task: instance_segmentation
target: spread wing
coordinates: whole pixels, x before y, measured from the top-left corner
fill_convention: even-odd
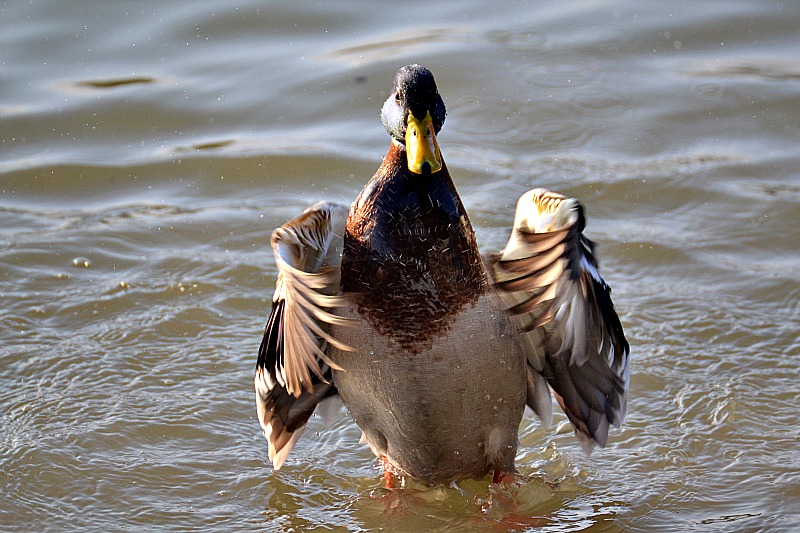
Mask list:
[[[338,368],[326,355],[327,346],[332,345],[343,350],[350,349],[329,334],[328,325],[347,325],[348,321],[330,312],[333,308],[344,305],[345,299],[338,295],[339,275],[344,228],[349,209],[345,206],[324,201],[311,207],[300,216],[288,222],[273,232],[271,241],[278,272],[272,307],[259,350],[255,378],[255,393],[258,416],[269,446],[269,457],[275,468],[279,469],[301,434],[314,410],[321,401],[337,394],[332,378],[332,368]]]
[[[609,425],[620,426],[625,418],[629,378],[629,346],[610,296],[611,290],[599,274],[597,262],[593,254],[594,244],[582,234],[585,223],[582,206],[575,200],[541,189],[535,189],[520,197],[511,237],[505,251],[490,258],[495,286],[507,304],[509,312],[519,317],[524,327],[529,364],[528,381],[528,404],[545,420],[549,414],[550,398],[542,379],[552,388],[559,404],[567,415],[584,450],[588,453],[597,445],[604,447],[607,441]]]

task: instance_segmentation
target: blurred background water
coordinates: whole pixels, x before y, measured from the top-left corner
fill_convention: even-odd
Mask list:
[[[31,0],[0,2],[0,488],[0,527],[4,530],[325,530],[790,531],[800,525],[800,340],[800,5],[793,2],[386,2],[64,2]],[[271,230],[322,198],[350,203],[381,161],[389,142],[378,116],[396,68],[414,61],[432,68],[449,110],[439,142],[485,251],[503,247],[518,196],[531,187],[547,187],[580,199],[587,206],[589,236],[600,243],[601,264],[632,346],[631,397],[625,427],[612,435],[609,447],[586,458],[560,417],[554,429],[542,429],[529,413],[523,421],[518,467],[528,480],[512,490],[464,481],[459,489],[408,486],[395,510],[385,510],[374,459],[345,413],[328,428],[316,418],[280,473],[272,471],[255,413],[252,384],[255,359],[276,273],[268,243]]]

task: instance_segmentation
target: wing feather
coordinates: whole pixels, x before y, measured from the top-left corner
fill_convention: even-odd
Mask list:
[[[269,445],[269,457],[276,469],[280,468],[304,429],[308,420],[319,403],[337,394],[332,378],[332,369],[340,368],[327,356],[327,346],[334,346],[345,351],[351,348],[334,338],[327,329],[331,325],[350,325],[349,321],[334,314],[331,310],[347,304],[346,299],[338,294],[340,258],[344,229],[349,207],[323,201],[308,209],[300,216],[288,222],[273,232],[271,243],[278,272],[272,307],[259,350],[254,384],[258,417]]]
[[[629,347],[610,295],[611,290],[599,274],[593,243],[583,235],[585,220],[582,207],[577,201],[543,189],[535,189],[520,197],[511,237],[504,251],[489,258],[495,286],[506,302],[509,313],[520,318],[528,349],[529,371],[537,371],[551,387],[559,404],[574,427],[580,443],[588,453],[595,445],[606,446],[609,425],[620,426],[625,418],[629,379]],[[540,391],[529,395],[528,403],[538,413],[545,412]],[[536,383],[529,378],[529,387]]]

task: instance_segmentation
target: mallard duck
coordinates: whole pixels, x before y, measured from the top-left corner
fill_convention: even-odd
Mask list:
[[[579,201],[542,189],[531,190],[519,199],[508,245],[499,253],[481,255],[470,221],[451,178],[436,139],[447,113],[431,71],[416,64],[398,70],[380,116],[392,142],[381,165],[351,206],[321,202],[274,231],[271,240],[278,272],[272,306],[259,351],[255,379],[256,406],[274,468],[280,469],[318,405],[338,395],[361,430],[366,442],[389,474],[433,485],[494,474],[495,481],[515,471],[518,431],[526,404],[547,425],[552,420],[551,391],[568,418],[584,451],[606,445],[610,425],[619,427],[625,417],[629,378],[629,346],[593,252],[593,243],[583,235],[586,217]]]

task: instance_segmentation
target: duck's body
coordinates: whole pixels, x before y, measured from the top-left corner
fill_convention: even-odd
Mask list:
[[[330,333],[353,350],[331,350],[330,357],[342,370],[332,373],[337,390],[374,452],[401,473],[426,482],[445,482],[461,477],[480,477],[495,469],[513,471],[518,429],[525,405],[525,352],[517,330],[507,321],[504,303],[490,286],[469,221],[445,167],[435,174],[424,176],[407,171],[405,150],[394,141],[385,161],[351,208],[344,237],[340,288],[355,304],[342,312],[359,326],[336,326]]]
[[[471,225],[434,138],[444,120],[445,110],[429,71],[416,65],[401,69],[381,115],[393,141],[383,163],[349,210],[333,204],[319,204],[275,232],[272,240],[281,273],[258,362],[256,379],[257,405],[276,469],[280,467],[318,403],[338,393],[375,454],[394,472],[428,483],[445,483],[462,478],[514,471],[518,429],[526,403],[546,422],[550,414],[549,383],[586,449],[605,444],[609,423],[618,425],[624,417],[628,370],[628,348],[605,286],[596,269],[589,241],[582,236],[583,216],[578,202],[540,190],[519,205],[513,236],[503,254],[481,257]]]
[[[444,333],[426,341],[425,346],[412,350],[400,347],[394,339],[374,329],[362,313],[345,314],[362,326],[333,331],[354,348],[352,352],[335,351],[331,358],[344,369],[333,373],[337,389],[350,414],[363,431],[363,439],[379,457],[397,473],[427,483],[445,483],[465,477],[480,478],[493,471],[512,472],[517,448],[517,433],[525,405],[525,358],[523,348],[515,332],[509,332],[502,303],[496,295],[486,293],[451,316],[452,324]]]

